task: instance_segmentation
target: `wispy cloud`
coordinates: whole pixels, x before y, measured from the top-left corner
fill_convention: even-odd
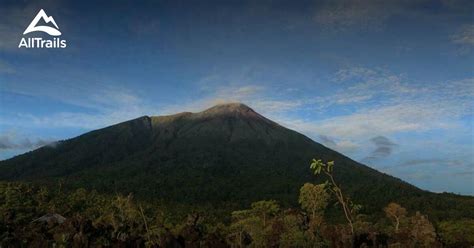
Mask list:
[[[318,135],[317,139],[316,140],[328,147],[337,151],[345,153],[350,153],[359,148],[360,148],[360,144],[354,143],[353,141],[345,139],[337,139],[324,135]]]
[[[396,166],[399,167],[409,167],[424,166],[441,165],[449,167],[462,167],[466,166],[464,161],[439,158],[432,158],[428,159],[414,159],[406,161]]]
[[[314,98],[314,101],[305,101],[300,107],[315,109],[318,114],[319,118],[304,118],[284,115],[277,115],[274,119],[284,125],[308,135],[326,146],[350,156],[355,159],[383,170],[391,174],[412,180],[438,180],[428,177],[425,172],[416,173],[399,163],[398,159],[416,160],[406,152],[415,147],[405,138],[399,139],[397,144],[386,137],[391,137],[411,135],[420,136],[431,132],[442,133],[469,135],[472,131],[462,119],[473,115],[472,102],[474,95],[474,79],[470,78],[441,82],[421,83],[407,79],[405,75],[396,75],[385,69],[375,68],[354,67],[342,69],[335,74],[333,80],[336,90],[331,94],[321,97]],[[442,163],[432,163],[425,166],[436,167],[445,172],[445,166],[455,166],[456,161],[442,157],[455,151],[451,142],[442,142],[434,149],[442,149],[447,152],[438,159],[443,159]],[[462,166],[456,166],[456,171],[472,169],[473,165],[461,163]],[[339,111],[337,115],[332,114],[335,109],[352,109],[352,111]],[[428,141],[424,140],[425,144],[421,141],[416,149],[423,150],[422,148]],[[472,161],[472,157],[467,157],[465,161]],[[375,145],[374,149],[370,151],[370,145]],[[427,160],[435,158],[427,156]],[[389,156],[396,153],[397,157]],[[380,136],[376,139],[369,139]],[[399,154],[404,151],[404,155]]]
[[[168,107],[166,112],[173,113],[186,110],[197,111],[221,102],[237,101],[247,103],[258,111],[280,123],[308,135],[334,149],[345,152],[355,150],[372,137],[377,136],[387,137],[397,134],[411,132],[424,132],[432,130],[452,130],[462,128],[459,123],[459,118],[472,114],[471,100],[474,95],[474,78],[469,78],[455,81],[419,84],[408,80],[402,75],[397,75],[386,69],[378,68],[353,67],[339,70],[332,78],[337,90],[328,95],[310,98],[278,97],[277,93],[257,84],[233,84],[215,87],[209,87],[212,83],[206,84],[204,97]],[[358,107],[350,113],[317,118],[310,117],[306,119],[287,114],[297,111],[307,111],[316,110],[323,114],[335,108],[356,105]],[[387,151],[387,147],[382,147],[373,154],[381,155],[382,150]],[[217,75],[205,79],[211,81],[222,79]],[[253,81],[246,78],[245,83]]]
[[[364,139],[374,134],[387,135],[400,132],[406,132],[410,131],[419,132],[435,129],[457,128],[458,126],[455,121],[443,116],[449,107],[440,110],[429,104],[406,102],[408,103],[385,106],[381,106],[363,109],[351,114],[327,118],[327,119],[313,121],[299,120],[285,120],[286,123],[298,130],[310,133],[314,135],[321,134],[332,135],[330,136],[352,139]]]
[[[25,125],[46,128],[73,128],[90,129],[99,128],[145,115],[151,115],[157,113],[159,109],[146,103],[134,92],[128,89],[117,87],[96,87],[92,88],[82,87],[76,87],[75,91],[65,91],[60,94],[53,94],[53,91],[47,91],[47,94],[37,93],[29,91],[15,91],[30,96],[41,97],[45,97],[61,103],[71,104],[86,109],[86,111],[53,112],[47,115],[41,115],[33,113],[18,113],[13,116],[2,116],[0,119],[0,124],[20,127]]]
[[[335,140],[329,137],[330,136],[323,135],[319,135],[318,137],[321,142],[325,145],[332,147],[335,147],[337,145],[335,141],[333,141]]]
[[[456,44],[465,45],[474,46],[474,24],[470,24],[472,25],[467,25],[462,27],[457,33],[451,36],[451,38],[452,42]]]
[[[370,139],[374,146],[375,144],[375,149],[372,151],[370,155],[361,160],[362,161],[370,164],[378,159],[384,158],[392,154],[393,149],[397,147],[398,145],[386,137],[384,136],[377,136]]]
[[[170,114],[183,111],[200,111],[213,105],[226,102],[244,102],[276,121],[316,138],[320,135],[331,137],[340,147],[344,146],[348,149],[354,149],[361,140],[366,140],[374,135],[389,136],[396,133],[413,131],[420,132],[437,129],[451,129],[460,127],[456,119],[472,113],[471,100],[474,95],[474,79],[470,78],[466,79],[441,83],[425,84],[419,86],[415,83],[408,83],[404,77],[379,68],[372,69],[360,67],[342,69],[334,75],[334,81],[339,90],[326,96],[313,98],[297,98],[280,94],[260,84],[231,83],[226,85],[215,86],[211,83],[204,84],[200,91],[201,97],[182,101],[178,104],[162,105],[158,107],[145,102],[135,92],[122,88],[101,87],[97,88],[78,87],[73,91],[69,90],[66,94],[57,94],[53,97],[64,102],[91,108],[93,113],[62,112],[46,116],[36,116],[29,114],[22,114],[17,117],[31,121],[31,123],[44,126],[65,126],[95,128],[137,117],[141,115]],[[359,104],[357,109],[346,114],[320,118],[302,119],[287,115],[287,112],[316,110],[324,112],[334,107],[354,105]],[[44,92],[48,97],[51,91]],[[34,93],[25,91],[28,95]]]
[[[385,69],[381,68],[349,67],[337,71],[332,79],[341,89],[330,95],[316,98],[316,102],[321,109],[327,108],[333,105],[342,105],[358,103],[366,103],[374,99],[383,97],[385,101],[389,100],[393,100],[397,97],[403,97],[404,99],[417,96],[426,93],[426,87],[417,87],[413,82],[409,83],[402,75],[397,75]]]
[[[0,151],[4,150],[19,149],[33,149],[50,144],[54,142],[54,140],[50,139],[40,139],[42,138],[33,139],[19,135],[16,132],[10,131],[0,135]]]
[[[474,44],[474,24],[467,24],[469,25],[465,25],[458,29],[458,30],[455,34],[451,35],[451,42],[457,45],[457,51],[459,55],[465,55],[470,54],[473,48]]]

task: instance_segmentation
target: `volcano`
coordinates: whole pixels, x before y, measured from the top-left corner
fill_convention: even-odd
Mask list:
[[[319,183],[327,179],[313,176],[308,166],[312,158],[335,162],[334,176],[355,202],[367,206],[365,211],[379,211],[391,201],[396,201],[414,209],[435,209],[448,205],[465,209],[468,201],[472,204],[472,198],[448,194],[437,194],[422,190],[401,180],[368,167],[322,145],[299,133],[284,127],[268,119],[241,103],[218,105],[198,113],[185,112],[166,116],[145,116],[84,134],[68,140],[64,140],[0,162],[0,181],[24,181],[51,185],[61,179],[67,187],[83,187],[104,192],[121,192],[127,194],[131,192],[138,197],[192,205],[210,204],[214,206],[222,206],[227,203],[244,207],[255,200],[274,199],[285,205],[296,205],[299,189],[305,182]]]

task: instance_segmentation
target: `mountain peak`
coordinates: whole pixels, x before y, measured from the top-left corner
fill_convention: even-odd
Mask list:
[[[287,205],[296,204],[294,196],[299,193],[298,189],[306,182],[314,180],[309,172],[308,163],[315,156],[325,161],[335,161],[338,178],[353,192],[354,196],[363,196],[357,192],[366,192],[370,186],[370,193],[380,197],[375,206],[367,211],[376,211],[395,199],[412,197],[425,194],[415,187],[362,165],[313,141],[301,134],[283,127],[267,119],[240,102],[217,105],[199,113],[191,113],[187,112],[169,116],[143,117],[87,133],[65,141],[54,147],[46,147],[0,162],[0,181],[20,180],[39,182],[47,182],[57,178],[62,178],[72,186],[82,185],[86,188],[92,188],[97,186],[105,192],[113,192],[119,184],[121,193],[136,192],[139,197],[160,200],[167,200],[181,204],[187,203],[191,206],[206,206],[231,202],[246,204],[271,196]],[[373,197],[360,198],[360,204],[370,205]]]
[[[244,104],[236,102],[237,103],[229,103],[219,104],[214,106],[199,113],[197,115],[205,117],[215,117],[219,116],[228,117],[241,117],[255,119],[267,119],[256,112],[251,108]]]
[[[242,103],[235,102],[229,103],[218,104],[203,111],[199,112],[183,112],[178,114],[162,116],[151,116],[152,126],[156,127],[166,125],[174,125],[173,123],[185,121],[192,123],[195,121],[201,125],[208,122],[217,123],[221,123],[216,126],[210,125],[214,128],[221,128],[232,123],[247,123],[246,125],[250,125],[249,123],[253,123],[257,125],[265,126],[265,128],[274,128],[280,125],[268,119],[256,112],[252,108]]]
[[[242,103],[236,102],[232,102],[234,103],[228,103],[218,104],[208,109],[203,111],[204,112],[220,112],[218,113],[225,112],[255,112],[255,111],[246,105]]]

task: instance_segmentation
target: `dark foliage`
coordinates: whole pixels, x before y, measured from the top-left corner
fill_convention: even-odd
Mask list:
[[[218,207],[221,216],[225,216],[233,210],[241,208],[261,199],[276,199],[285,207],[297,207],[298,189],[306,182],[320,183],[325,179],[311,177],[306,163],[315,156],[325,161],[334,160],[338,166],[335,170],[335,179],[342,184],[342,190],[364,207],[361,211],[367,213],[376,213],[391,201],[401,202],[410,211],[420,210],[436,220],[474,218],[474,198],[448,194],[435,194],[421,190],[398,179],[369,168],[319,144],[304,136],[270,121],[242,104],[220,105],[200,113],[183,113],[171,116],[143,117],[98,130],[0,162],[0,180],[11,181],[26,181],[55,187],[60,180],[64,189],[75,189],[80,187],[109,194],[133,192],[136,198],[151,201],[158,201],[175,206],[193,206],[197,209]],[[335,213],[333,221],[343,221]]]
[[[331,224],[327,222],[327,216],[312,215],[299,209],[282,210],[276,201],[261,201],[253,203],[250,209],[232,212],[232,220],[228,222],[215,219],[205,212],[191,212],[185,217],[176,222],[169,212],[165,211],[159,206],[135,200],[131,195],[104,196],[96,192],[79,189],[72,192],[53,190],[21,183],[0,183],[0,247],[345,247],[471,247],[474,243],[473,237],[474,229],[473,220],[449,221],[438,222],[434,227],[427,217],[418,213],[403,217],[399,230],[395,232],[389,220],[381,219],[373,223],[366,220],[361,216],[354,222],[356,233],[351,235],[349,226],[342,224]]]

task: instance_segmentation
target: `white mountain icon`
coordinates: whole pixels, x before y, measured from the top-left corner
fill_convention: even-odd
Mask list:
[[[52,16],[47,16],[47,15],[43,9],[41,9],[36,16],[23,33],[24,35],[31,32],[40,31],[45,32],[52,36],[59,36],[62,34],[60,33],[59,28],[54,19]],[[56,29],[52,27],[48,26],[36,26],[41,18],[47,23],[52,23],[56,28]]]

